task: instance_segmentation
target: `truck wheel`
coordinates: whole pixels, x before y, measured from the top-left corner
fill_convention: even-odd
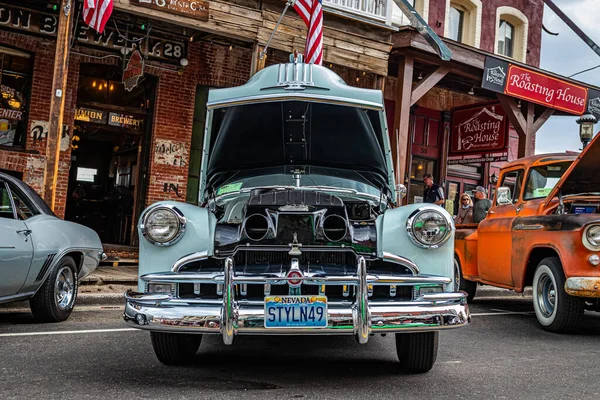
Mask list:
[[[539,322],[545,330],[558,333],[572,330],[579,322],[584,312],[585,303],[582,299],[568,295],[564,290],[565,278],[560,260],[555,257],[549,257],[542,260],[538,265],[535,272],[533,280],[533,303],[536,316]]]
[[[156,356],[162,364],[171,365],[183,365],[191,362],[194,358],[200,346],[202,335],[188,334],[178,334],[155,332],[151,332],[151,341]]]
[[[70,316],[74,306],[78,290],[78,277],[76,264],[72,257],[66,256],[61,259],[51,270],[47,278],[34,296],[30,301],[30,307],[35,319],[40,322],[60,322],[66,320]]]
[[[477,283],[463,279],[462,271],[459,260],[456,258],[454,259],[455,281],[455,285],[457,289],[465,292],[468,294],[467,298],[467,302],[470,304],[473,300],[476,294],[477,288]]]
[[[408,333],[397,333],[395,337],[397,354],[399,359],[401,368],[407,372],[416,373],[422,373],[427,372],[432,369],[437,357],[438,343],[438,331],[434,332]]]

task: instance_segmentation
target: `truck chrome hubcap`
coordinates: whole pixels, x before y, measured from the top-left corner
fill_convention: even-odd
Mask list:
[[[539,307],[540,310],[545,317],[550,317],[554,312],[556,304],[556,292],[553,280],[551,278],[548,274],[543,274],[539,279],[537,291],[536,295]]]
[[[59,308],[63,310],[68,308],[73,298],[74,292],[74,278],[72,270],[68,267],[65,266],[60,269],[57,275],[55,283],[55,295],[56,303]]]

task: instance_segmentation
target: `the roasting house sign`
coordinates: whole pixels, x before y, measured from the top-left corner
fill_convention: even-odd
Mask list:
[[[490,90],[535,103],[554,109],[560,110],[571,114],[580,115],[587,111],[600,117],[600,92],[559,78],[526,68],[492,57],[486,57],[482,87]]]
[[[503,109],[498,102],[488,104],[453,110],[452,115],[450,156],[458,156],[478,154],[479,155],[489,153],[503,152],[507,149],[508,129],[508,122],[507,117]]]
[[[137,5],[171,13],[185,16],[204,21],[208,21],[209,17],[209,3],[202,0],[130,0],[131,4]]]
[[[142,55],[140,51],[136,49],[131,54],[123,71],[122,81],[126,90],[129,91],[133,90],[137,86],[139,79],[144,75],[144,61]]]
[[[26,9],[0,2],[0,30],[5,29],[25,32],[44,37],[56,37],[59,15],[31,9]],[[122,36],[116,31],[112,16],[103,33],[100,34],[83,23],[76,24],[74,35],[78,45],[99,48],[120,54],[121,49],[125,47],[131,48],[134,40],[146,37],[146,32],[133,30],[121,31]],[[161,33],[155,35],[151,33],[143,45],[148,51],[147,57],[154,60],[172,63],[179,65],[181,59],[187,57],[187,45],[185,41]],[[117,19],[116,24],[121,24]]]

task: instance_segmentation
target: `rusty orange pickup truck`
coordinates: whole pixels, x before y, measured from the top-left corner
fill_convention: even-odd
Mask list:
[[[457,225],[455,240],[455,273],[459,288],[468,293],[471,301],[475,295],[479,283],[513,290],[520,293],[528,286],[533,286],[533,304],[536,316],[543,329],[554,332],[564,332],[572,330],[580,322],[585,309],[600,312],[600,136],[598,134],[580,155],[558,154],[536,155],[511,162],[501,170],[492,205],[485,219],[478,224]]]

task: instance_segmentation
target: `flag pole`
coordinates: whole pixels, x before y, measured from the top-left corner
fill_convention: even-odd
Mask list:
[[[285,7],[280,16],[273,31],[272,32],[264,48],[260,53],[259,56],[260,60],[263,60],[272,39],[289,7],[294,5],[296,1],[297,0],[288,0]]]

